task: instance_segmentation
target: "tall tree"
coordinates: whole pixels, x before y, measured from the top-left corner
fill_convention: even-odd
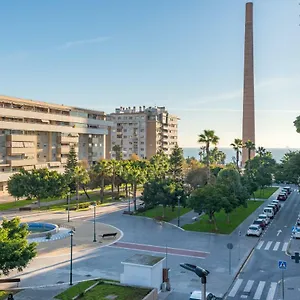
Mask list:
[[[192,208],[197,212],[201,213],[202,212],[206,213],[209,217],[210,221],[214,223],[214,226],[216,231],[218,230],[215,215],[215,213],[219,212],[223,207],[222,198],[222,190],[217,186],[213,185],[209,184],[211,185],[207,185],[202,188],[196,189],[192,194],[189,199],[189,203]]]
[[[169,169],[170,177],[174,179],[172,180],[178,181],[178,182],[182,180],[183,169],[183,165],[184,159],[183,152],[182,148],[180,148],[179,149],[178,144],[176,144],[171,153],[169,161],[170,165]]]
[[[207,172],[206,167],[200,167],[200,166],[197,168],[189,170],[186,176],[185,181],[193,190],[197,188],[202,187],[207,184],[208,180],[207,176]]]
[[[118,159],[118,161],[123,159],[123,154],[121,146],[116,144],[116,146],[115,144],[112,148],[112,151],[116,152],[115,153],[115,157],[117,161]]]
[[[94,180],[97,180],[95,181],[99,182],[100,188],[100,200],[102,204],[104,201],[104,195],[105,181],[106,179],[111,177],[112,170],[109,161],[103,159],[99,161],[93,166],[92,172]]]
[[[233,148],[236,153],[236,166],[239,171],[240,165],[239,159],[240,157],[241,151],[243,147],[243,143],[241,139],[236,138],[235,140],[234,138],[234,142],[229,145],[233,147]]]
[[[298,117],[296,119],[293,123],[296,128],[297,133],[300,133],[300,116],[296,116]]]
[[[90,180],[89,174],[88,173],[86,169],[85,169],[81,166],[76,166],[74,170],[73,177],[75,182],[76,188],[76,194],[77,206],[79,206],[79,187],[87,184]]]
[[[258,146],[256,153],[261,157],[263,157],[267,152],[265,148],[260,146],[259,148]]]
[[[29,232],[26,226],[20,224],[20,218],[13,218],[15,219],[8,220],[4,219],[0,228],[0,247],[1,251],[0,260],[0,275],[9,275],[10,271],[17,269],[18,271],[22,271],[28,264],[37,254],[36,249],[37,243],[28,243],[27,238]]]
[[[68,152],[67,162],[65,166],[65,173],[66,177],[68,180],[69,184],[69,188],[71,192],[77,191],[76,190],[76,184],[74,176],[75,169],[78,165],[78,161],[77,154],[75,150],[75,146],[71,144],[69,154]]]
[[[219,164],[223,165],[225,164],[226,154],[222,151],[220,150],[216,147],[214,147],[210,152],[210,164]]]
[[[204,144],[205,148],[206,158],[206,162],[208,174],[208,179],[210,183],[210,146],[212,145],[216,146],[217,145],[219,141],[219,137],[217,136],[216,135],[214,130],[204,130],[204,132],[203,133],[199,135],[198,142],[198,143],[203,144]]]
[[[255,151],[256,147],[255,149],[255,144],[250,140],[249,140],[245,142],[244,147],[245,148],[247,149],[248,153],[248,160],[252,159],[251,158],[251,152],[254,151]]]
[[[147,175],[148,179],[165,179],[169,171],[170,165],[169,159],[168,158],[166,154],[162,151],[158,151],[155,155],[150,158],[150,162],[149,167],[147,171]]]

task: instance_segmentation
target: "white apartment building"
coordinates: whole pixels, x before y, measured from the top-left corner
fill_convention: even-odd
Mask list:
[[[111,146],[118,145],[121,147],[124,159],[130,158],[132,154],[136,154],[141,158],[149,158],[157,153],[158,150],[163,150],[167,155],[171,154],[173,148],[178,140],[178,117],[174,115],[169,114],[165,107],[151,107],[139,106],[138,109],[135,107],[124,107],[116,108],[114,113],[109,115],[110,119],[114,124],[111,133]],[[110,156],[115,157],[115,153],[112,151]]]
[[[35,168],[42,168],[46,167],[62,172],[71,146],[73,144],[78,155],[78,159],[86,161],[91,164],[102,158],[109,156],[110,148],[110,133],[113,123],[106,120],[105,112],[35,101],[4,96],[0,96],[0,194],[6,191],[6,183],[9,177],[21,168],[28,170]]]

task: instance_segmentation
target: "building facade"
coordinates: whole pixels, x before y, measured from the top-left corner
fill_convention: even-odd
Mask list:
[[[111,131],[111,146],[120,145],[124,160],[130,158],[132,154],[136,154],[141,158],[149,158],[157,153],[157,151],[162,150],[169,156],[178,140],[178,117],[174,115],[169,114],[165,107],[150,107],[140,106],[138,107],[124,107],[116,108],[114,113],[110,114],[109,117],[114,124]],[[111,157],[114,158],[116,154],[111,150]]]
[[[42,168],[48,168],[57,170],[61,172],[67,161],[67,157],[71,146],[74,146],[79,160],[86,161],[91,164],[102,158],[106,158],[109,154],[110,146],[110,138],[109,133],[113,123],[107,120],[104,112],[42,102],[22,99],[4,96],[0,96],[0,194],[6,191],[6,183],[9,177],[21,168],[28,170]]]

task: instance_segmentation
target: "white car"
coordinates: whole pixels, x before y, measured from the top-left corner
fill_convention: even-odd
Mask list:
[[[263,219],[265,222],[267,226],[270,222],[270,218],[265,214],[261,214],[257,217],[260,219]]]
[[[265,207],[263,211],[263,213],[267,215],[269,218],[273,219],[274,217],[274,213],[273,209],[269,207]]]
[[[252,224],[253,225],[250,225],[247,231],[246,235],[249,236],[253,235],[259,237],[262,233],[262,229],[260,225],[256,225]]]
[[[193,291],[191,294],[191,295],[189,299],[190,300],[201,300],[202,298],[202,292],[200,291]],[[210,296],[209,300],[210,299],[215,299],[214,295],[212,293],[206,292],[206,297]]]
[[[300,226],[299,228],[298,226],[294,228],[292,232],[293,236],[293,238],[297,238],[296,239],[300,238]]]

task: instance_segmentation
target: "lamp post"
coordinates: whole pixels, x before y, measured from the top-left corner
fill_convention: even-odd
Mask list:
[[[97,205],[95,201],[94,203],[94,238],[93,242],[97,242],[96,237],[96,205]]]
[[[73,285],[73,274],[72,272],[73,268],[72,263],[73,265],[73,236],[75,232],[72,230],[69,232],[70,236],[70,280],[69,285]]]
[[[70,203],[71,193],[69,192],[67,197],[68,201],[68,222],[70,222]]]
[[[128,196],[128,211],[130,214],[131,209],[130,211],[130,204],[131,198],[130,187],[128,187],[129,191]]]
[[[180,202],[181,196],[177,196],[178,200],[178,227],[180,227]]]

